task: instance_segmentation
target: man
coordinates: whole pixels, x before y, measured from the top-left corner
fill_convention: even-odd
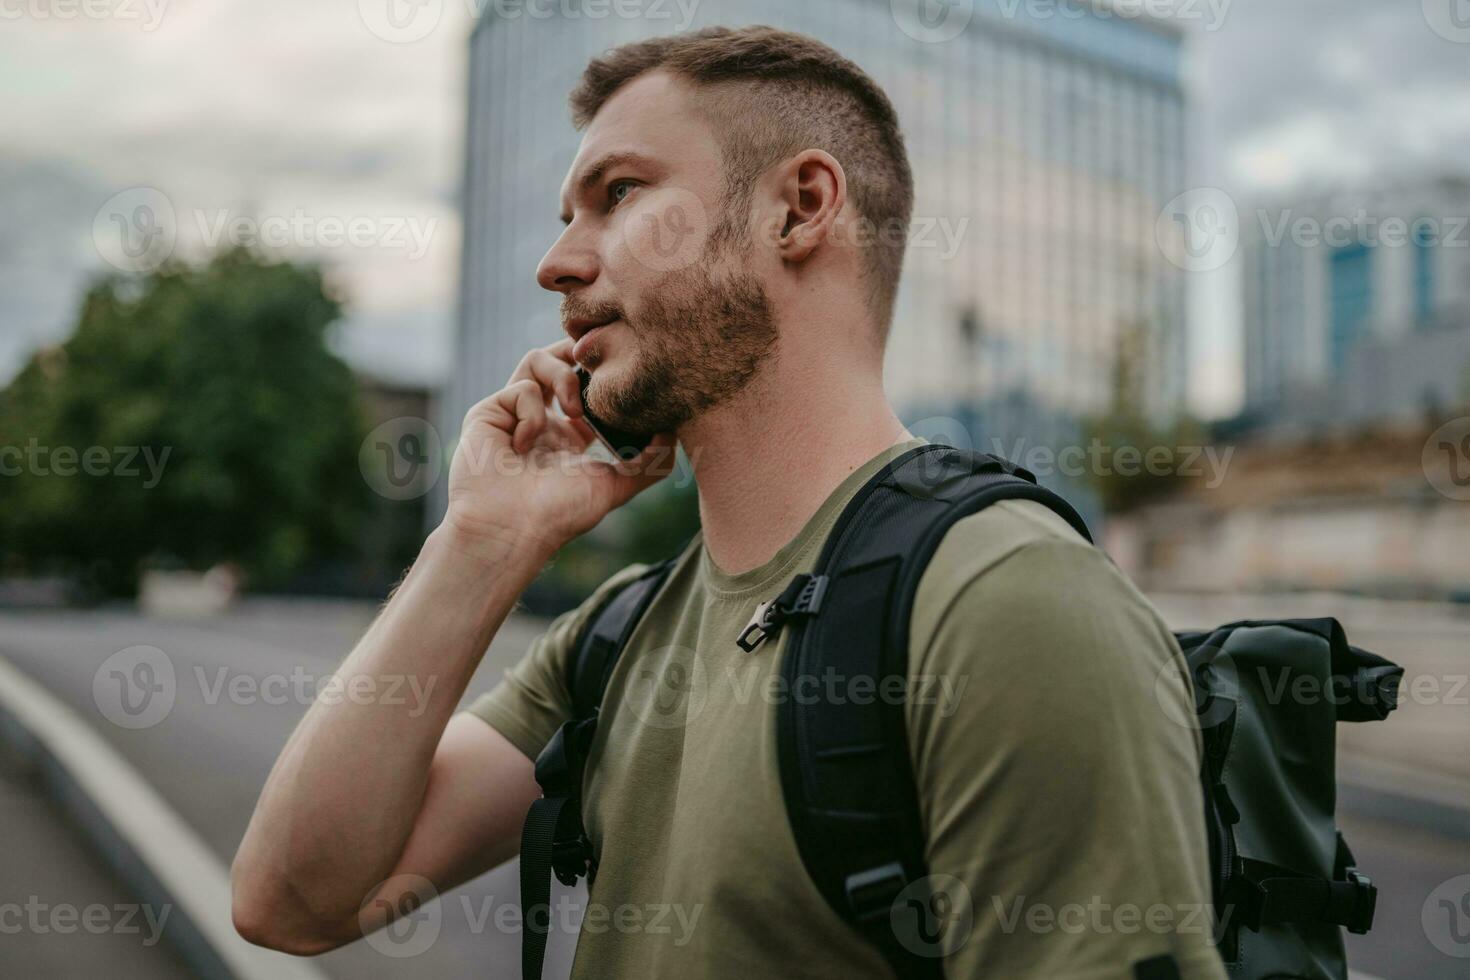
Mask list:
[[[576,977],[884,977],[889,968],[830,911],[802,868],[784,811],[772,729],[780,639],[746,654],[734,641],[761,602],[814,562],[841,506],[885,462],[916,444],[885,400],[881,368],[914,191],[892,104],[862,71],[816,40],[767,28],[715,29],[628,45],[590,63],[571,103],[585,135],[562,190],[563,232],[537,270],[541,285],[560,294],[568,339],[527,354],[506,387],[469,411],[450,471],[448,514],[380,616],[338,671],[343,680],[404,673],[437,677],[426,711],[339,701],[314,705],[278,759],[234,865],[234,913],[240,933],[255,942],[304,955],[337,947],[380,925],[427,881],[446,890],[511,858],[536,787],[531,762],[571,710],[564,670],[577,632],[599,602],[640,569],[622,571],[579,608],[559,617],[494,691],[455,715],[466,681],[519,595],[553,553],[659,477],[655,461],[678,439],[695,468],[702,526],[638,628],[611,679],[585,790],[584,817],[601,865],[588,909],[663,909],[688,929],[584,928],[574,970]],[[941,696],[907,704],[908,738],[924,818],[929,869],[968,902],[971,920],[945,964],[949,976],[1089,978],[1149,976],[1224,977],[1207,929],[1209,893],[1196,734],[1170,720],[1190,713],[1184,688],[1156,685],[1160,673],[1182,669],[1178,648],[1146,600],[1057,516],[1032,502],[1008,501],[961,521],[948,533],[919,586],[910,641],[910,675],[937,678]],[[574,363],[592,369],[588,408],[625,430],[662,433],[632,464],[590,462]]]

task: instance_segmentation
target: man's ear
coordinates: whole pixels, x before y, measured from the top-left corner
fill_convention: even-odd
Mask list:
[[[839,215],[845,205],[847,196],[845,174],[840,163],[828,153],[819,149],[806,149],[784,162],[778,172],[779,220],[775,242],[778,254],[783,261],[798,262],[805,260],[818,245],[831,238]]]

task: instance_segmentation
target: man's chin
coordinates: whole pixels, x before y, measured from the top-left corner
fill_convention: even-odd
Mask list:
[[[586,395],[595,414],[607,415],[606,406],[610,393],[619,390],[626,382],[625,376],[626,368],[616,356],[602,358],[594,365],[588,368],[591,376]],[[598,406],[602,406],[603,411],[598,412]]]

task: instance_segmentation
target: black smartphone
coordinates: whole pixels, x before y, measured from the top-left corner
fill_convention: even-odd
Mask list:
[[[586,395],[591,378],[590,372],[578,364],[576,371],[579,381],[584,418],[593,430],[600,442],[617,457],[625,461],[635,459],[651,442],[654,434],[643,434],[631,432],[613,426],[597,417],[588,406]]]

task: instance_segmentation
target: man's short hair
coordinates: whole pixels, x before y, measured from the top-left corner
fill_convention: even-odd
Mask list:
[[[617,89],[649,71],[664,70],[697,83],[701,108],[718,133],[725,164],[725,206],[737,215],[748,215],[756,179],[771,166],[806,148],[822,148],[843,165],[851,202],[873,229],[866,235],[867,297],[883,341],[887,335],[899,281],[913,203],[913,180],[895,110],[883,90],[859,67],[828,46],[808,36],[764,26],[718,27],[624,44],[591,61],[570,97],[575,127],[584,128]]]

